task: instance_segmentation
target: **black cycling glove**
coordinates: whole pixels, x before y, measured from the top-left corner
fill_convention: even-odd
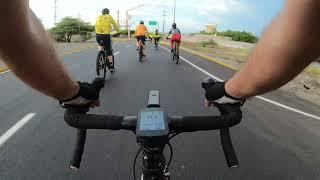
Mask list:
[[[99,93],[101,89],[104,85],[104,80],[101,78],[96,78],[91,84],[86,82],[78,82],[80,88],[77,94],[73,97],[69,99],[61,101],[59,101],[60,105],[65,108],[72,107],[87,107],[91,105],[91,103],[92,103],[99,100]]]
[[[237,104],[242,105],[245,101],[245,99],[240,99],[230,96],[225,90],[225,82],[216,82],[211,78],[207,78],[202,82],[202,86],[206,91],[205,96],[208,101],[213,102],[219,104]]]

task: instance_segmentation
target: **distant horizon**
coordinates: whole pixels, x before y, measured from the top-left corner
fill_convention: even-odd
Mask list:
[[[197,33],[204,29],[206,24],[217,24],[220,32],[225,30],[244,31],[250,32],[257,36],[260,36],[266,26],[271,22],[272,18],[278,14],[284,4],[284,0],[263,0],[253,2],[249,0],[204,0],[200,2],[196,1],[197,0],[182,1],[177,0],[176,21],[181,31],[188,34],[191,33]],[[173,0],[160,0],[152,2],[145,0],[120,0],[108,5],[112,16],[116,19],[117,17],[117,10],[120,10],[120,20],[122,24],[125,19],[125,10],[131,8],[131,4],[137,5],[141,4],[145,5],[138,9],[130,11],[129,14],[131,17],[130,24],[143,20],[147,21],[152,20],[159,22],[159,29],[162,33],[163,25],[163,10],[166,10],[166,18],[165,31],[169,31],[171,24],[173,21]],[[103,0],[67,0],[63,1],[57,1],[57,21],[66,16],[79,17],[85,21],[94,24],[97,16],[101,14]],[[30,6],[31,8],[42,22],[47,29],[54,25],[54,0],[29,0]]]

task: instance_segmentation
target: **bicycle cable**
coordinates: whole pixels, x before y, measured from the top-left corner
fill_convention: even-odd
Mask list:
[[[137,153],[134,160],[133,168],[133,172],[134,180],[136,180],[136,173],[135,168],[137,159],[140,153],[141,153],[142,148],[141,146]]]

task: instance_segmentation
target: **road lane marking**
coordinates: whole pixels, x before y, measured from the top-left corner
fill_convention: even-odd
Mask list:
[[[0,147],[13,135],[29,121],[37,114],[35,113],[30,113],[28,114],[13,126],[3,134],[0,138]]]
[[[125,47],[128,48],[133,44],[130,44]]]
[[[120,51],[119,51],[115,53],[113,54],[116,55],[120,53]]]
[[[6,70],[2,72],[0,74],[1,75],[9,72],[11,70]]]
[[[308,113],[305,112],[294,108],[280,103],[263,97],[261,96],[254,96],[259,99],[277,106],[281,107],[290,111],[292,111],[303,115],[309,117],[319,120],[320,120],[320,117],[312,114]],[[180,58],[193,67],[205,74],[215,79],[220,82],[223,81],[222,79],[211,74],[203,69],[192,63],[184,57],[180,56]],[[171,52],[170,50],[162,46],[160,46],[160,47],[169,52]]]
[[[58,54],[58,56],[62,56],[69,55],[74,53],[83,51],[89,49],[91,49],[97,46],[84,46],[86,47],[82,47],[75,49],[72,50],[61,54]],[[6,70],[2,72],[0,72],[0,75],[2,75],[11,71],[12,70]]]

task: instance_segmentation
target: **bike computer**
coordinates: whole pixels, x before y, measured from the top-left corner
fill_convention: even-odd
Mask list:
[[[168,124],[167,115],[164,109],[160,108],[147,108],[142,110],[141,110],[138,115],[138,119],[136,127],[136,135],[138,139],[148,138],[165,137],[169,135],[169,131]]]

